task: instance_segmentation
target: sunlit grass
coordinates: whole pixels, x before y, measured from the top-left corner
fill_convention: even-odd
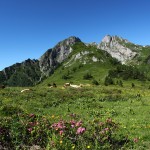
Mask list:
[[[5,119],[10,118],[10,119],[17,115],[22,114],[30,114],[32,113],[36,115],[45,117],[45,119],[50,121],[50,124],[58,122],[61,120],[63,120],[67,122],[70,121],[70,114],[75,115],[78,122],[80,120],[84,121],[84,127],[88,127],[90,123],[92,127],[92,122],[98,120],[104,122],[108,118],[112,118],[113,121],[118,124],[119,130],[116,135],[116,138],[121,140],[119,135],[122,135],[127,138],[130,142],[123,146],[129,148],[142,149],[150,147],[150,136],[150,121],[149,117],[150,111],[150,93],[147,85],[145,85],[145,88],[139,84],[135,88],[131,88],[129,83],[123,86],[125,87],[113,86],[97,86],[83,87],[79,89],[65,88],[67,89],[62,88],[62,85],[59,85],[55,88],[50,89],[48,86],[44,86],[32,87],[30,92],[24,93],[19,92],[24,88],[7,88],[3,90],[0,90],[0,96],[1,100],[0,113],[1,118]],[[75,146],[66,139],[59,139],[56,137],[57,144],[68,147],[67,142],[69,145],[68,149]],[[81,150],[84,147],[92,148],[96,146],[85,142],[83,145],[79,143]],[[3,122],[3,126],[7,126],[7,122]],[[17,123],[12,125],[17,128]],[[105,146],[105,149],[108,145],[108,142]],[[28,145],[26,142],[27,146],[31,145],[31,143]],[[94,131],[94,128],[90,129]],[[44,129],[46,133],[47,129]]]

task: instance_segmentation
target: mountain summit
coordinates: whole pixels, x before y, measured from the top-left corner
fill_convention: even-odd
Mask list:
[[[52,72],[53,74],[54,69],[66,59],[72,51],[72,50],[71,46],[78,42],[80,42],[82,41],[78,38],[74,36],[72,36],[60,42],[53,48],[48,50],[40,57],[39,62],[40,69],[42,73],[42,76],[49,76]]]
[[[111,56],[115,58],[124,64],[128,61],[132,59],[132,58],[136,56],[137,53],[132,49],[128,48],[128,45],[132,44],[133,45],[136,47],[136,45],[135,45],[130,42],[129,41],[117,36],[114,36],[106,35],[102,40],[100,44],[99,43],[98,48],[106,51],[110,54],[111,54]]]

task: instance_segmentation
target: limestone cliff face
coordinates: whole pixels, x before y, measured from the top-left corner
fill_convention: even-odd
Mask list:
[[[73,36],[72,37],[68,37],[70,38],[63,40],[65,41],[60,42],[53,48],[48,50],[40,57],[39,62],[40,69],[42,73],[42,76],[48,76],[52,73],[55,68],[59,66],[59,64],[61,64],[67,57],[68,59],[69,54],[73,51],[72,50],[71,46],[77,42],[81,42],[82,41],[78,38]]]
[[[126,45],[133,44],[128,41],[119,37],[115,36],[106,35],[102,40],[100,44],[97,45],[98,48],[106,51],[110,54],[111,54],[111,56],[115,58],[121,62],[123,64],[132,59],[137,53],[126,46]]]

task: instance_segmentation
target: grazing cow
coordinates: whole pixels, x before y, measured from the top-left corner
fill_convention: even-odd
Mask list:
[[[31,89],[24,89],[20,91],[22,92],[20,93],[27,92],[31,91]]]
[[[69,83],[65,83],[64,86],[65,87],[80,88],[84,86],[82,84],[78,85],[74,85]]]
[[[4,89],[5,87],[5,85],[0,85],[0,89]]]
[[[57,87],[56,83],[53,83],[53,87]]]
[[[56,88],[57,87],[56,83],[51,84],[53,85],[49,84],[48,83],[49,88],[54,88],[52,87]]]
[[[80,85],[74,85],[70,84],[70,87],[75,88],[81,88],[82,87],[81,83]]]
[[[66,87],[70,86],[70,83],[66,83],[65,82],[64,87]]]

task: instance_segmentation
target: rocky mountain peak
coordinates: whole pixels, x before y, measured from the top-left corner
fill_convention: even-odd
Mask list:
[[[136,54],[136,52],[126,46],[129,44],[132,45],[130,44],[135,45],[133,44],[127,40],[117,36],[114,36],[106,35],[102,40],[100,44],[98,44],[98,48],[106,51],[111,54],[111,56],[115,58],[124,64],[125,63],[133,58]]]
[[[43,74],[43,76],[49,76],[57,66],[63,62],[67,57],[68,59],[69,54],[73,51],[72,50],[71,46],[78,42],[82,42],[81,41],[78,37],[72,36],[60,42],[53,48],[48,50],[40,57],[39,61],[40,69]]]
[[[106,35],[102,40],[103,43],[110,43],[112,39],[113,38],[109,35]]]
[[[113,36],[108,35],[104,36],[104,37],[101,42],[105,43],[118,42],[118,43],[122,42],[126,43],[130,43],[128,40],[124,39],[123,38],[118,36]]]

